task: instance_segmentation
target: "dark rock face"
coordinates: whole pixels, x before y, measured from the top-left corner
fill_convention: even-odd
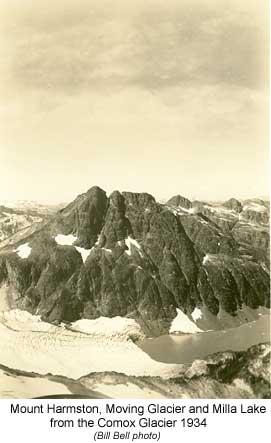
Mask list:
[[[51,230],[52,232],[56,231],[69,234],[71,233],[78,237],[80,245],[85,248],[89,248],[93,246],[102,228],[107,208],[108,201],[105,192],[98,187],[93,187],[85,194],[78,196],[75,201],[59,212],[55,220],[52,224]]]
[[[95,186],[66,207],[37,232],[24,239],[21,243],[28,243],[31,248],[31,254],[23,259],[14,251],[18,245],[1,250],[0,259],[0,282],[6,282],[11,287],[15,306],[40,314],[48,321],[72,321],[82,318],[96,318],[100,316],[127,316],[137,319],[146,332],[153,335],[168,331],[178,307],[190,317],[195,307],[206,308],[215,316],[222,310],[234,315],[244,304],[252,308],[269,305],[269,278],[267,268],[264,264],[265,242],[260,240],[261,247],[252,247],[231,229],[217,224],[218,212],[213,218],[211,210],[207,209],[207,213],[177,210],[172,204],[162,205],[157,203],[151,195],[115,191],[108,198],[103,190]],[[59,234],[77,237],[72,245],[59,245],[55,238]],[[177,200],[181,207],[192,207],[179,196]],[[88,257],[84,262],[79,249],[87,250]],[[232,201],[230,206],[239,208],[238,202]]]
[[[234,211],[238,213],[239,213],[243,210],[242,205],[237,199],[232,198],[228,200],[223,204],[224,207]]]

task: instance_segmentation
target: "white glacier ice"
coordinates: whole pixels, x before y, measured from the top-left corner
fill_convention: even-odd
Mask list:
[[[95,320],[80,320],[71,324],[69,329],[63,325],[54,325],[41,321],[40,317],[16,310],[0,314],[0,363],[8,367],[43,374],[51,373],[74,378],[93,372],[115,371],[129,375],[148,375],[169,377],[178,374],[183,365],[161,363],[153,360],[134,343],[129,337],[136,337],[140,334],[144,335],[135,321],[131,319],[117,319],[102,318]]]

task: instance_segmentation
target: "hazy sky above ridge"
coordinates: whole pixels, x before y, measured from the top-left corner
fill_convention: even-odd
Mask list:
[[[180,193],[190,198],[207,199],[223,199],[233,196],[242,198],[268,194],[268,129],[267,110],[268,0],[262,0],[88,0],[1,0],[0,5],[0,80],[0,200],[29,199],[48,201],[69,201],[95,184],[110,192],[114,189],[153,193],[158,199]]]

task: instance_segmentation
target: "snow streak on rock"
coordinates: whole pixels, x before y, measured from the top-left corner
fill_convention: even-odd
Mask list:
[[[70,246],[74,244],[74,243],[77,239],[78,238],[71,234],[69,235],[65,235],[59,234],[55,236],[55,240],[57,243],[58,244],[64,246]]]
[[[30,244],[26,243],[21,245],[15,251],[19,257],[23,259],[28,258],[31,253],[32,249],[29,245]]]

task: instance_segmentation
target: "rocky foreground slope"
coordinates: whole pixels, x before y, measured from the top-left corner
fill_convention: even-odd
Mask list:
[[[205,360],[196,360],[189,366],[184,367],[178,377],[173,377],[167,380],[157,377],[129,377],[122,374],[111,373],[91,374],[78,380],[81,385],[89,389],[94,389],[105,395],[110,396],[110,388],[112,389],[111,396],[119,398],[127,398],[135,396],[141,398],[147,397],[152,398],[271,398],[270,379],[270,344],[261,344],[251,347],[247,351],[239,352],[223,352],[211,355]]]
[[[93,373],[75,380],[67,377],[51,375],[43,375],[16,370],[0,365],[0,385],[6,388],[0,392],[1,398],[29,398],[33,397],[66,398],[73,396],[77,398],[204,398],[271,398],[270,381],[270,345],[262,344],[253,347],[243,352],[225,352],[212,355],[205,360],[196,360],[192,365],[183,367],[178,376],[166,380],[160,377],[134,377],[114,372],[98,373]]]
[[[117,315],[136,319],[148,334],[153,335],[168,331],[179,308],[192,321],[200,324],[202,329],[208,328],[208,322],[218,324],[225,315],[235,319],[242,312],[242,321],[246,321],[245,307],[253,309],[269,306],[268,223],[268,203],[251,201],[244,203],[232,200],[222,205],[208,205],[202,202],[192,202],[179,196],[175,197],[166,204],[158,204],[151,195],[115,191],[108,197],[102,189],[93,187],[55,215],[49,222],[35,229],[33,233],[2,248],[0,254],[0,283],[2,287],[1,298],[6,307],[17,307],[39,315],[49,322],[74,321],[83,318],[113,317]]]

